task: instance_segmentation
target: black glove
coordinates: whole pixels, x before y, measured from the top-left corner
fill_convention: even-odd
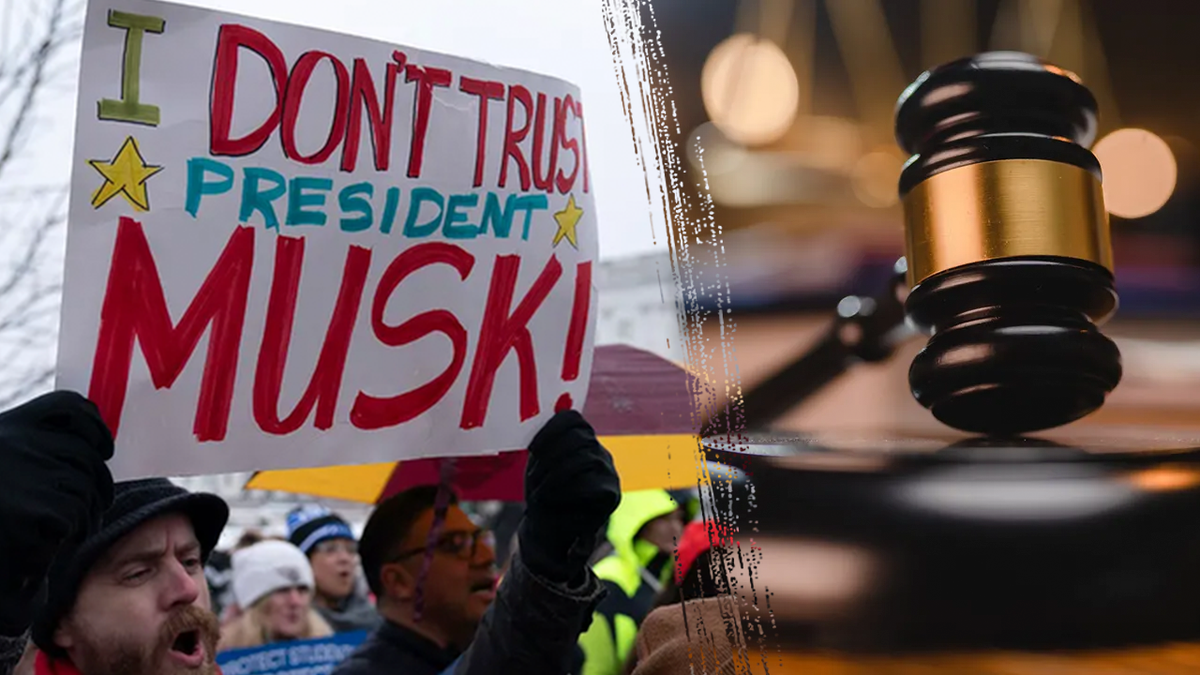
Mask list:
[[[550,581],[576,587],[584,582],[589,559],[595,550],[599,536],[621,499],[620,483],[610,454],[599,443],[593,429],[577,411],[569,410],[557,413],[538,433],[530,445],[525,480],[526,512],[518,530],[520,556],[530,571]]]
[[[113,440],[96,407],[79,394],[61,391],[47,394],[0,415],[0,630],[0,635],[17,636],[26,631],[45,595],[45,577],[59,549],[80,542],[99,529],[103,515],[113,500],[113,481],[106,463],[113,456]]]

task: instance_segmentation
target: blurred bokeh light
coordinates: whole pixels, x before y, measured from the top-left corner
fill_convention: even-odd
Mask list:
[[[896,149],[878,149],[862,157],[855,165],[852,176],[852,186],[857,197],[867,206],[881,208],[893,206],[899,199],[897,185],[906,158]]]
[[[1112,214],[1127,219],[1137,219],[1153,214],[1165,205],[1175,190],[1177,177],[1177,165],[1171,149],[1164,140],[1150,131],[1134,128],[1125,128],[1113,132],[1096,143],[1093,150],[1102,167],[1104,196],[1107,210]]]
[[[701,89],[705,108],[712,122],[731,140],[748,145],[761,145],[775,141],[787,131],[795,117],[799,101],[799,82],[787,55],[773,42],[745,33],[729,37],[711,52],[701,73]]]

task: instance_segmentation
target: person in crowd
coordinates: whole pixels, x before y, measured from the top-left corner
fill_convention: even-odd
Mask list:
[[[336,633],[375,629],[381,620],[373,604],[358,590],[359,562],[357,542],[349,524],[341,517],[320,504],[308,504],[293,509],[287,516],[288,540],[306,555],[311,565],[316,584],[313,601],[315,608]]]
[[[672,571],[673,553],[684,524],[684,514],[679,504],[664,489],[626,493],[607,525],[607,552],[593,567],[609,593],[599,606],[591,624],[579,641],[583,675],[619,675],[634,645],[638,628]]]
[[[651,609],[690,600],[715,596],[729,591],[728,585],[721,562],[722,544],[721,532],[727,530],[722,524],[714,521],[693,521],[685,527],[676,550],[674,572],[655,599]],[[713,549],[712,542],[718,543],[718,548]]]
[[[688,489],[682,489],[672,490],[668,492],[672,498],[682,508],[684,522],[689,523],[694,521],[700,517],[701,506],[701,501],[699,491],[693,487]]]
[[[334,631],[312,607],[314,583],[313,572],[306,557],[297,547],[287,542],[267,540],[233,553],[233,587],[238,606],[245,608],[240,617],[223,629],[218,651],[262,646],[276,642],[327,637]]]
[[[679,606],[681,602],[715,597],[730,592],[726,571],[721,563],[721,546],[724,542],[720,535],[728,529],[716,521],[693,521],[685,527],[675,554],[676,561],[675,570],[653,602],[650,613],[664,606]],[[632,674],[638,664],[639,652],[635,649],[628,657],[623,672],[627,675]],[[718,543],[718,548],[713,549],[712,542]]]
[[[237,603],[232,582],[232,558],[237,552],[270,538],[259,530],[252,528],[243,531],[230,552],[214,551],[210,556],[206,568],[206,575],[209,579],[210,593],[213,610],[218,616],[222,629],[235,621],[242,616],[242,609]],[[219,594],[213,584],[214,571],[219,565],[223,565],[224,572],[220,578],[227,580]]]
[[[337,672],[384,672],[386,664],[425,660],[438,668],[449,664],[468,647],[479,624],[495,597],[496,584],[495,555],[487,532],[475,525],[459,507],[452,492],[447,494],[447,504],[430,552],[429,537],[437,519],[436,509],[439,490],[438,486],[422,486],[397,494],[379,505],[369,519],[362,537],[362,559],[368,585],[377,599],[378,610],[386,621],[361,652],[350,659]]]
[[[387,499],[372,512],[359,545],[363,568],[385,622],[333,673],[337,675],[434,675],[476,660],[496,662],[496,673],[573,672],[574,645],[606,591],[587,564],[604,531],[604,525],[622,498],[610,455],[599,444],[592,429],[576,411],[558,413],[531,441],[525,484],[526,513],[517,529],[519,548],[497,593],[496,559],[490,535],[472,522],[446,488],[417,487]],[[501,645],[501,636],[515,630],[528,631],[519,645]],[[522,595],[508,592],[517,588],[525,589]]]
[[[47,603],[34,616],[32,635],[39,651],[35,664],[36,675],[102,675],[194,672],[212,674],[219,632],[204,576],[204,563],[218,541],[230,513],[224,501],[213,495],[191,493],[159,477],[115,484],[113,501],[96,532],[70,549],[60,553],[48,575]]]
[[[710,508],[723,514],[720,520],[694,520],[685,527],[676,549],[675,573],[663,587],[637,634],[636,647],[629,656],[624,673],[635,675],[664,675],[677,672],[734,673],[750,672],[742,620],[731,621],[739,612],[744,601],[736,596],[732,577],[737,573],[735,562],[743,557],[733,549],[740,545],[736,542],[737,523],[752,512],[753,485],[743,473],[723,467],[718,473],[728,478],[715,480],[710,485]]]
[[[173,673],[214,674],[219,630],[204,575],[204,565],[228,520],[229,507],[216,495],[192,493],[160,477],[114,484],[106,463],[113,455],[113,439],[94,404],[74,392],[52,392],[0,415],[0,551],[21,553],[0,556],[0,675],[10,675],[25,652],[30,633],[38,650],[33,662],[36,675],[167,675]],[[522,525],[524,560],[518,560],[453,674],[478,675],[509,673],[559,675],[604,589],[585,566],[599,530],[620,501],[619,481],[610,456],[597,442],[593,431],[576,411],[557,413],[534,438],[526,478],[529,510]],[[388,664],[388,672],[420,675],[428,670],[405,670],[399,662]]]

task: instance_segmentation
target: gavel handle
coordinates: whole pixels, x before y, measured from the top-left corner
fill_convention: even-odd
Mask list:
[[[704,438],[764,430],[774,421],[828,385],[858,362],[879,362],[890,358],[898,345],[914,334],[906,323],[903,299],[907,287],[905,258],[901,258],[895,265],[892,279],[887,290],[872,297],[846,296],[839,304],[835,320],[820,339],[797,358],[751,389],[744,393],[740,402],[735,401],[710,419],[704,430]]]

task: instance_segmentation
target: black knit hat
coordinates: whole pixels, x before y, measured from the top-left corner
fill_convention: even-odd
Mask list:
[[[352,530],[347,522],[324,506],[317,504],[307,504],[295,508],[287,515],[287,536],[289,541],[307,555],[311,556],[314,548],[321,542],[332,539],[347,539],[353,541],[355,537]]]
[[[229,507],[219,496],[203,493],[192,493],[161,477],[115,483],[113,505],[105,512],[100,530],[71,550],[62,550],[53,563],[47,578],[48,585],[47,602],[34,621],[32,635],[37,648],[53,656],[61,652],[52,641],[59,622],[73,607],[81,583],[89,570],[111,546],[144,523],[166,514],[179,513],[189,517],[201,547],[202,560],[206,561],[216,545],[229,517]]]

